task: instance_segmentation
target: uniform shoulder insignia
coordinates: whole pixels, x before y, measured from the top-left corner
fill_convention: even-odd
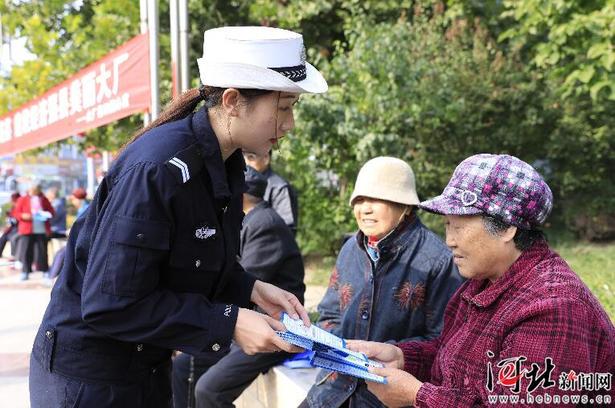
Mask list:
[[[203,165],[203,160],[201,146],[195,143],[184,149],[174,154],[175,155],[165,162],[166,167],[170,170],[181,183],[185,183],[189,181],[191,177],[199,173]]]

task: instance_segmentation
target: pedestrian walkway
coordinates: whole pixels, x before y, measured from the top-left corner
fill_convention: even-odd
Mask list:
[[[28,377],[29,367],[29,358],[33,340],[48,302],[50,294],[50,288],[46,286],[41,273],[37,272],[31,273],[29,281],[19,281],[19,273],[11,268],[8,262],[0,259],[0,403],[0,407],[23,408],[29,407]]]

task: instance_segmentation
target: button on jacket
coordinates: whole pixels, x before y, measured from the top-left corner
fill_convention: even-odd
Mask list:
[[[33,348],[33,356],[46,370],[90,382],[138,382],[170,363],[171,350],[176,349],[192,354],[215,353],[230,346],[239,306],[248,306],[254,280],[237,262],[240,229],[243,215],[241,198],[245,188],[243,171],[245,167],[240,150],[223,162],[218,142],[209,123],[206,110],[202,109],[186,118],[152,129],[130,144],[113,164],[84,216],[79,218],[72,229],[67,246],[66,261],[54,289]]]
[[[365,235],[360,231],[346,242],[340,252],[326,293],[318,308],[320,314],[318,325],[345,339],[358,339],[385,342],[414,339],[427,339],[437,337],[441,330],[444,310],[448,301],[462,282],[450,251],[438,236],[423,225],[417,216],[411,222],[402,224],[388,237],[377,243],[380,257],[377,263],[372,263],[365,248]],[[381,403],[367,389],[364,381],[348,376],[322,370],[306,398],[311,408],[325,408],[339,407],[349,398],[350,407],[382,407]]]

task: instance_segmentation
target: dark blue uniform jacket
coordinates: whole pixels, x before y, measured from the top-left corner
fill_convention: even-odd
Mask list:
[[[171,350],[176,349],[192,354],[222,351],[229,345],[234,331],[238,306],[247,307],[255,280],[237,263],[240,230],[243,217],[241,197],[245,189],[242,152],[236,152],[223,162],[218,142],[209,123],[205,108],[184,119],[157,127],[130,144],[114,163],[97,192],[85,216],[79,218],[71,230],[64,267],[52,292],[51,299],[35,341],[32,355],[48,370],[87,381],[138,381],[161,364],[168,364]]]
[[[304,266],[302,256],[292,232],[279,215],[270,205],[267,201],[261,201],[245,217],[241,234],[241,257],[240,262],[248,272],[262,281],[267,282],[292,293],[303,303],[305,290],[304,277]]]

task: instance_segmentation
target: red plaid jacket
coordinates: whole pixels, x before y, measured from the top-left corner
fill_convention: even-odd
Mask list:
[[[559,255],[549,249],[545,242],[539,242],[523,253],[502,278],[490,285],[484,280],[470,280],[460,287],[446,307],[442,336],[430,341],[415,341],[398,344],[404,353],[405,369],[424,382],[417,395],[416,407],[457,407],[511,405],[493,401],[494,396],[519,398],[518,406],[532,405],[535,400],[528,400],[527,394],[532,378],[532,362],[537,364],[534,371],[538,380],[548,366],[547,357],[551,358],[554,368],[544,379],[531,393],[532,397],[547,394],[560,398],[564,395],[605,395],[613,399],[613,376],[615,372],[615,328],[598,301]],[[578,373],[604,373],[611,385],[610,390],[602,389],[594,393],[560,389],[566,380],[571,380],[574,376],[563,378],[571,369]],[[503,359],[523,357],[518,371],[514,371],[516,360],[498,367]],[[521,373],[518,382],[513,378]]]

